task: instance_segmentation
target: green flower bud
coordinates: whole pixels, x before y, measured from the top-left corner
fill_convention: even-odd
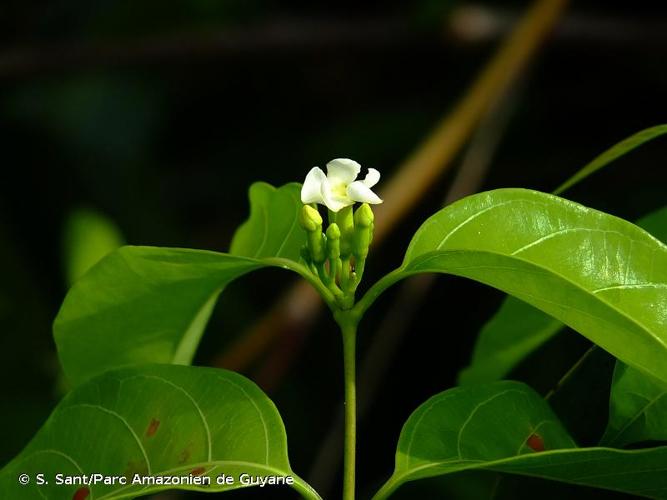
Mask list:
[[[366,228],[371,227],[374,221],[374,214],[369,204],[365,203],[358,208],[354,214],[354,224],[356,228],[362,227]]]
[[[299,222],[303,229],[310,233],[315,232],[321,232],[321,229],[323,221],[322,217],[316,209],[308,205],[303,205],[299,215]]]
[[[322,232],[322,226],[323,220],[317,209],[305,204],[299,213],[299,222],[302,227],[307,233],[307,246],[309,257],[303,259],[307,262],[321,263],[326,259],[325,248],[324,236]]]
[[[338,225],[335,223],[331,223],[326,231],[327,241],[327,254],[330,260],[337,259],[340,257],[340,244],[341,232]]]
[[[308,245],[311,255],[313,262],[318,263],[324,262],[326,258],[325,251],[325,246],[324,235],[320,232],[312,232],[308,234]]]
[[[374,223],[374,215],[369,205],[364,202],[357,210],[354,214],[354,223],[355,223],[353,239],[353,252],[356,258],[361,260],[366,259],[372,239]]]
[[[337,223],[334,223],[330,224],[326,232],[327,238],[334,239],[340,239],[341,235],[341,232],[339,227]]]
[[[349,256],[352,252],[353,239],[354,229],[353,208],[352,206],[348,206],[339,211],[336,216],[336,222],[340,228],[341,236],[341,255],[345,257]]]

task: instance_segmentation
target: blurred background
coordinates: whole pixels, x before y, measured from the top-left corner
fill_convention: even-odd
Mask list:
[[[473,90],[472,85],[532,3],[435,0],[325,3],[269,0],[109,1],[53,1],[45,2],[5,2],[0,8],[0,144],[3,152],[0,209],[0,465],[19,453],[64,393],[50,327],[71,281],[80,274],[89,255],[121,243],[227,250],[235,228],[248,216],[247,187],[258,179],[278,185],[302,180],[309,168],[345,156],[382,171],[381,186],[400,171],[410,179],[411,162],[405,162]],[[412,232],[444,202],[478,190],[512,186],[551,191],[605,148],[643,128],[667,122],[667,4],[589,0],[545,16],[543,36],[516,42],[528,50],[521,65],[500,66],[473,106],[455,115],[443,137],[456,143],[447,153],[431,155],[432,178],[389,226],[381,245],[373,251],[365,279],[366,285],[399,264]],[[372,353],[366,407],[359,431],[359,491],[364,497],[390,475],[399,430],[410,413],[428,397],[456,384],[457,372],[468,363],[476,334],[502,301],[502,294],[463,279],[441,278],[386,294],[361,325],[360,356]],[[264,387],[280,409],[287,428],[293,468],[330,498],[338,496],[340,476],[335,420],[343,390],[339,338],[331,318],[318,312],[297,324],[283,322],[266,346],[242,360],[235,348],[279,298],[289,296],[294,278],[274,269],[251,275],[230,286],[221,298],[197,356],[197,363],[236,368]],[[632,220],[665,204],[667,139],[646,145],[567,193],[566,197]],[[427,482],[400,490],[401,498],[487,498],[490,489],[507,498],[563,498],[620,498],[624,496],[536,481],[503,479],[499,488],[492,473]],[[548,392],[588,346],[585,340],[567,331],[538,351],[512,375]],[[587,424],[575,432],[584,445],[602,432],[611,360],[602,359],[592,383],[601,396],[553,402],[564,421]],[[245,491],[228,494],[231,498],[294,498],[292,491]],[[401,316],[384,344],[382,321]],[[196,498],[195,494],[167,493],[159,498]],[[457,130],[458,119],[470,124]]]

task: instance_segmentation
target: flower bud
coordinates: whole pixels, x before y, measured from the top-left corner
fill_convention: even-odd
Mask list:
[[[354,221],[355,227],[361,227],[368,228],[373,224],[374,220],[374,214],[369,204],[365,203],[358,208],[354,214]]]
[[[310,258],[304,259],[308,262],[322,263],[326,258],[324,236],[322,232],[322,226],[323,220],[317,209],[305,204],[299,213],[299,223],[306,232],[307,236],[307,247]]]
[[[336,217],[336,222],[339,227],[341,234],[341,256],[348,257],[353,252],[352,248],[353,242],[354,227],[353,210],[352,206],[343,208],[339,211]]]
[[[303,229],[310,233],[315,232],[321,232],[321,228],[323,220],[321,216],[318,211],[312,207],[304,204],[299,214],[299,222]]]
[[[327,241],[327,255],[331,260],[340,258],[340,245],[341,231],[336,223],[331,223],[326,231]]]
[[[372,240],[374,223],[374,215],[369,205],[365,203],[358,208],[354,214],[353,254],[359,259],[366,259],[369,251],[369,247]]]

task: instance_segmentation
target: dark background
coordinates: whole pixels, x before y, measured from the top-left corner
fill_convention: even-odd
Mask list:
[[[3,161],[0,189],[0,463],[5,463],[21,450],[58,401],[58,366],[50,326],[67,289],[61,240],[67,218],[76,207],[91,207],[113,220],[129,243],[226,250],[236,226],[247,216],[246,188],[257,179],[276,184],[302,180],[309,168],[337,157],[350,157],[388,177],[458,99],[526,4],[522,2],[481,3],[494,23],[478,37],[461,25],[461,9],[471,4],[438,0],[322,3],[264,0],[161,2],[82,1],[6,2],[0,8],[0,141]],[[517,186],[550,191],[609,145],[641,129],[667,121],[667,7],[650,3],[597,1],[575,2],[515,89],[510,118],[482,189]],[[461,279],[440,278],[419,308],[359,430],[359,492],[368,493],[390,474],[398,432],[411,411],[430,396],[455,384],[457,372],[468,362],[476,332],[502,300],[500,293]],[[334,324],[324,313],[309,335],[288,341],[296,354],[284,376],[272,381],[270,393],[287,426],[293,469],[306,478],[341,398],[340,346]],[[567,193],[567,197],[632,220],[665,204],[667,141],[658,139]],[[266,271],[234,283],[222,297],[198,355],[198,364],[209,364],[271,304],[290,279],[278,271]],[[582,338],[566,332],[519,367],[514,375],[545,393],[588,346]],[[439,205],[452,176],[447,174],[373,255],[365,280],[367,284],[399,264],[411,234]],[[592,444],[606,416],[605,383],[612,363],[603,357],[587,380],[602,395],[573,406],[576,394],[554,403],[560,415],[579,430],[580,443]],[[536,481],[507,479],[499,490],[514,498],[548,497],[615,498],[621,496]],[[437,498],[443,490],[452,498],[481,498],[471,488],[496,479],[485,475],[405,488],[404,498]],[[366,350],[373,327],[395,306],[389,293],[362,323],[360,351]],[[291,491],[231,492],[232,498],[292,498]],[[262,370],[261,360],[244,372],[251,377]]]

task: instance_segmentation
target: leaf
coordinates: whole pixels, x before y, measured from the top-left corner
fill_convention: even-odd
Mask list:
[[[563,323],[520,300],[511,296],[506,298],[497,313],[483,326],[475,345],[470,366],[459,372],[459,385],[469,385],[502,379],[524,358],[544,343],[564,327]]]
[[[387,286],[404,277],[423,272],[441,272],[467,277],[495,287],[528,303],[563,322],[628,364],[667,381],[667,365],[664,361],[667,350],[667,247],[641,229],[626,221],[555,196],[523,189],[501,189],[471,196],[450,205],[427,220],[414,236],[401,267],[374,285],[357,305],[362,312]]]
[[[513,297],[507,297],[496,314],[484,325],[476,342],[471,364],[459,374],[459,383],[463,385],[493,381],[504,377],[528,355],[552,337],[564,327],[562,323],[545,313]],[[641,218],[636,224],[664,243],[667,242],[667,206]]]
[[[112,251],[123,245],[123,238],[119,230],[111,220],[99,213],[88,209],[79,209],[71,212],[66,223],[63,239],[63,249],[67,282],[71,285],[103,257]]]
[[[459,374],[459,383],[464,385],[500,379],[507,374],[526,356],[562,329],[562,323],[533,307],[512,297],[508,297],[494,317],[482,329],[476,343],[471,364]],[[667,133],[667,125],[658,125],[641,131],[612,146],[582,168],[554,191],[554,194],[560,194],[609,164],[647,142],[659,137]],[[637,224],[652,234],[663,242],[667,242],[667,206],[641,219]]]
[[[300,258],[300,249],[306,242],[305,233],[298,223],[298,213],[301,208],[300,193],[301,185],[297,183],[292,183],[276,188],[264,182],[256,182],[250,187],[249,194],[251,206],[250,217],[239,227],[234,236],[231,245],[230,254],[256,258],[269,257],[282,257],[298,262]]]
[[[54,335],[61,363],[68,380],[75,385],[106,370],[126,365],[152,362],[186,364],[190,363],[218,295],[223,288],[234,279],[263,265],[259,261],[207,251],[145,247],[123,247],[109,255],[93,268],[70,289],[54,322]]]
[[[610,404],[610,414],[608,426],[600,443],[605,446],[621,447],[629,444],[647,441],[667,441],[667,385],[660,381],[631,368],[617,361],[613,377]]]
[[[190,364],[218,296],[231,281],[253,270],[268,266],[276,266],[297,272],[317,288],[327,301],[329,293],[303,265],[284,257],[293,246],[294,235],[271,229],[264,239],[267,243],[252,252],[253,242],[242,235],[258,220],[251,216],[234,240],[237,253],[249,252],[262,258],[256,258],[199,250],[149,247],[123,247],[105,257],[70,289],[54,322],[54,335],[63,369],[70,382],[76,384],[106,370],[138,363],[165,363]],[[285,228],[286,213],[277,209],[262,220],[270,227]],[[294,193],[296,184],[277,189],[260,183],[253,191],[265,193],[269,191],[280,198],[286,193]],[[276,247],[274,238],[286,238]],[[294,217],[299,208],[293,206]],[[262,211],[253,207],[252,212]]]
[[[667,124],[648,128],[636,133],[616,144],[598,156],[580,170],[573,176],[555,190],[553,194],[560,194],[620,157],[626,154],[647,142],[666,134],[667,134]]]
[[[491,384],[450,389],[433,397],[419,407],[410,417],[402,429],[397,448],[395,470],[392,476],[375,496],[375,500],[387,498],[394,490],[407,481],[464,471],[481,469],[536,477],[660,498],[667,498],[667,477],[664,466],[667,456],[667,447],[630,451],[601,448],[576,448],[574,443],[544,400],[528,386],[517,382],[504,381]]]
[[[667,243],[667,205],[641,218],[636,224],[645,230],[664,243]]]
[[[70,500],[74,498],[106,499],[129,498],[174,488],[163,485],[142,486],[131,484],[135,474],[150,476],[191,476],[212,478],[210,487],[183,486],[183,490],[226,491],[242,487],[239,475],[245,473],[255,476],[294,476],[295,487],[305,498],[320,498],[305,482],[293,474],[288,461],[285,428],[276,407],[256,385],[240,375],[224,370],[166,365],[146,365],[109,372],[80,386],[63,399],[42,428],[21,454],[0,472],[0,490],[2,498]],[[127,485],[56,485],[56,473],[67,475],[100,474],[127,478]],[[223,473],[234,478],[234,485],[216,485],[216,477]],[[21,486],[16,478],[23,473],[30,475],[31,481],[28,486]],[[48,485],[37,486],[36,473],[43,473]]]
[[[54,335],[63,369],[70,382],[77,384],[90,377],[112,368],[139,363],[163,363],[190,364],[217,298],[223,288],[233,280],[253,270],[278,263],[207,251],[197,250],[126,246],[108,255],[71,288],[54,322]]]
[[[608,426],[601,441],[603,445],[619,447],[644,441],[667,441],[667,385],[658,380],[623,364],[617,361],[612,384]],[[638,224],[663,241],[667,241],[667,207],[644,217]]]
[[[550,386],[548,394],[540,391],[576,441],[583,446],[595,446],[599,444],[608,420],[608,413],[603,410],[609,406],[609,397],[613,375],[617,360],[603,349],[593,345],[582,354],[581,351],[570,357],[569,361],[561,364],[558,382],[554,384],[553,377]],[[553,352],[547,349],[550,355],[548,361],[541,361],[537,360],[535,364],[557,363]],[[580,340],[574,339],[569,334],[570,340]]]

